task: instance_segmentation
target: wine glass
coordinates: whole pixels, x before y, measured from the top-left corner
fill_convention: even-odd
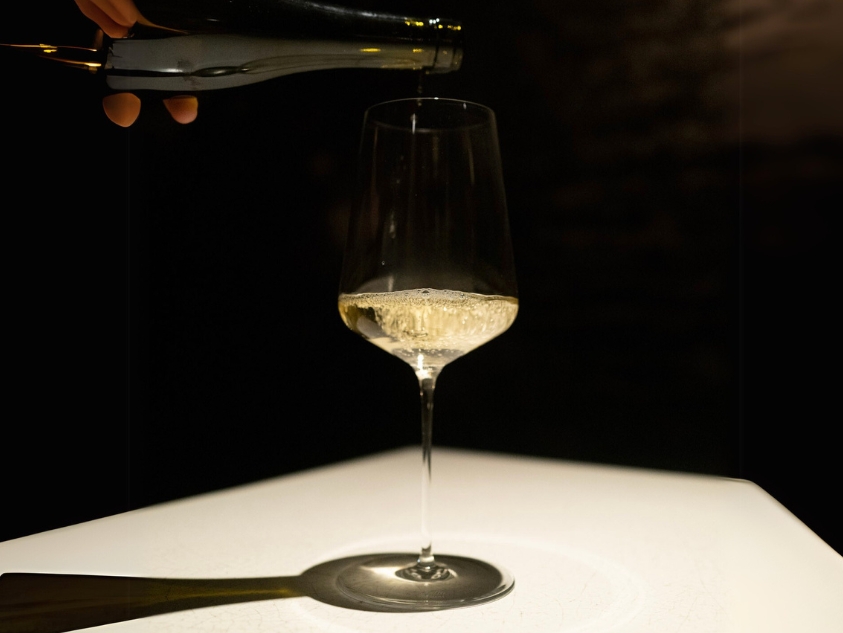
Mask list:
[[[344,594],[369,606],[406,611],[429,611],[483,603],[506,595],[515,584],[507,571],[483,561],[452,555],[434,557],[429,524],[433,396],[437,378],[444,366],[506,331],[518,312],[517,292],[494,112],[483,105],[459,100],[436,98],[409,98],[377,104],[366,111],[360,149],[356,197],[351,214],[342,271],[338,304],[342,319],[351,330],[410,365],[419,380],[422,428],[421,554],[379,555],[342,571],[337,582]]]

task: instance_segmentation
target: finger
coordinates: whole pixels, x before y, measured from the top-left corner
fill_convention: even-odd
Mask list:
[[[82,13],[97,24],[106,34],[113,38],[120,38],[124,37],[128,34],[129,30],[127,26],[119,24],[115,21],[99,7],[89,0],[74,0]]]
[[[102,29],[97,29],[91,47],[97,50],[102,50],[103,46],[104,33],[103,33]]]
[[[127,0],[85,0],[83,1],[93,6],[115,23],[128,28],[132,27],[136,21],[137,10],[133,8],[133,3]],[[79,7],[80,1],[76,0]]]
[[[129,93],[117,93],[103,97],[103,108],[107,117],[114,123],[122,127],[129,127],[136,121],[139,115],[141,104],[140,100],[136,95]]]
[[[127,27],[132,27],[137,21],[139,12],[132,0],[92,0],[117,23]]]
[[[193,122],[197,118],[198,112],[198,101],[196,97],[185,95],[180,95],[173,97],[164,99],[164,105],[169,112],[173,119],[179,123],[186,124]]]

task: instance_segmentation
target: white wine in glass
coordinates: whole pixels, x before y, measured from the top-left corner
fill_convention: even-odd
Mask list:
[[[507,595],[515,584],[507,571],[483,561],[454,555],[434,556],[429,521],[433,397],[437,378],[444,366],[508,330],[518,312],[517,291],[494,113],[485,106],[460,100],[433,98],[409,98],[378,104],[366,110],[362,135],[356,196],[350,219],[338,301],[341,318],[352,331],[410,365],[419,380],[422,428],[422,505],[420,554],[382,554],[343,570],[338,579],[339,588],[348,596],[364,604],[402,611],[428,611],[480,604]]]

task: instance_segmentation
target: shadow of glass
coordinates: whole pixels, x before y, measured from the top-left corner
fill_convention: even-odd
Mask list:
[[[186,610],[256,601],[306,597],[338,607],[368,611],[400,612],[400,608],[375,607],[358,602],[340,591],[335,580],[343,569],[371,558],[370,554],[327,561],[317,565],[296,576],[220,579],[180,579],[33,573],[7,573],[0,575],[0,633],[57,633]]]

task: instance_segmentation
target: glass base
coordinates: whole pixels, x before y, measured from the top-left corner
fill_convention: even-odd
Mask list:
[[[418,556],[410,554],[382,554],[344,569],[337,579],[338,587],[347,597],[366,604],[393,609],[397,611],[433,611],[481,604],[503,597],[514,588],[514,579],[506,571],[480,560],[450,555],[437,556],[434,568],[424,568],[417,565]]]

